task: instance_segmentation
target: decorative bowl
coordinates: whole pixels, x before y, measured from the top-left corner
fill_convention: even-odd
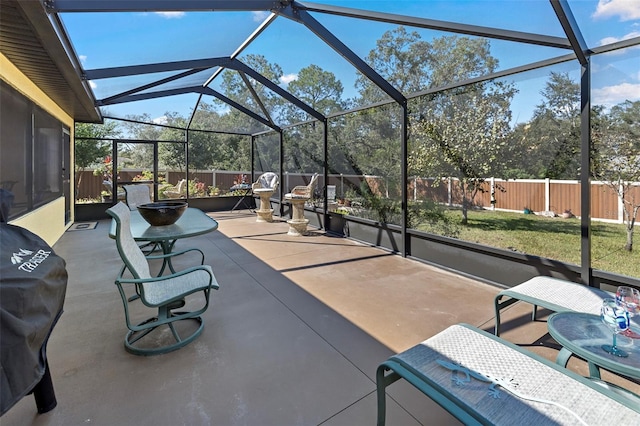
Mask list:
[[[188,203],[184,201],[161,201],[138,205],[138,210],[143,218],[152,226],[162,226],[174,224],[182,215],[186,210],[188,206]]]

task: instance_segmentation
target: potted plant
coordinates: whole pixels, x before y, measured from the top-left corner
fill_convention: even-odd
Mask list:
[[[103,203],[112,202],[112,193],[106,190],[102,190],[104,191],[101,191],[101,200]]]

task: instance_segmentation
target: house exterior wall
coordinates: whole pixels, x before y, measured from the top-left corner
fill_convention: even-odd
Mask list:
[[[53,245],[62,235],[66,229],[73,221],[73,210],[71,213],[72,217],[69,223],[65,223],[65,201],[63,196],[55,200],[10,222],[10,223],[27,229],[44,239],[49,245]],[[71,132],[70,143],[73,144],[74,119],[67,114],[38,87],[14,66],[4,55],[0,52],[0,78],[57,119],[69,128]],[[74,164],[72,145],[70,149],[71,155],[70,164]],[[71,184],[71,192],[68,196],[74,199],[74,188]],[[71,176],[72,183],[74,178],[72,169]]]

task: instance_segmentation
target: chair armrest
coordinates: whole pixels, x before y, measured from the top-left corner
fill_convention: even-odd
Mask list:
[[[158,259],[160,260],[172,258],[178,256],[183,255],[190,252],[197,251],[201,256],[200,266],[204,264],[204,254],[201,249],[195,248],[190,248],[184,250],[172,252],[168,254],[156,255],[150,255],[145,257],[148,259]]]
[[[210,286],[214,289],[219,289],[219,285],[216,280],[210,265],[198,265],[177,272],[169,275],[165,275],[156,277],[136,279],[137,278],[126,278],[118,277],[116,281],[122,284],[137,284],[158,283],[190,274],[197,271],[204,271],[208,273],[210,277]]]

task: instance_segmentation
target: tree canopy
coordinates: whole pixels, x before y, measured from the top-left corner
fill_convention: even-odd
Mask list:
[[[551,71],[544,87],[540,90],[541,100],[528,121],[513,125],[511,107],[519,87],[507,78],[480,82],[410,98],[408,103],[409,125],[408,155],[409,175],[436,179],[455,178],[460,184],[464,221],[477,193],[487,189],[486,178],[576,179],[580,173],[580,85],[567,73]],[[355,85],[358,95],[353,99],[343,100],[344,87],[334,74],[314,64],[301,69],[292,82],[283,83],[283,68],[260,55],[249,54],[241,58],[244,63],[322,114],[329,115],[353,106],[376,105],[330,118],[328,122],[328,173],[333,174],[378,176],[384,184],[375,189],[378,195],[397,199],[405,182],[400,181],[402,162],[403,107],[391,102],[387,95],[363,75],[357,73]],[[191,118],[167,111],[163,123],[176,128],[131,122],[122,124],[129,137],[159,142],[160,166],[183,170],[186,164],[185,141],[188,141],[190,170],[223,169],[239,171],[250,169],[250,134],[270,130],[267,126],[246,114],[215,99],[208,103],[203,96]],[[447,86],[494,72],[498,66],[489,41],[482,38],[446,36],[426,41],[418,33],[400,26],[383,34],[366,57],[366,62],[393,86],[406,95]],[[324,164],[324,123],[315,122],[307,113],[241,71],[227,70],[221,74],[220,88],[224,95],[266,120],[284,128],[284,170],[291,173],[320,172]],[[593,106],[594,142],[592,175],[620,189],[620,182],[638,182],[637,149],[637,101],[611,107]],[[254,139],[254,166],[258,171],[277,170],[280,165],[280,134],[267,132]],[[141,144],[125,154],[132,164],[147,164],[153,145]],[[77,155],[78,164],[89,164],[104,156],[104,151],[92,152],[86,149],[87,160]],[[621,200],[626,204],[636,189],[626,188]],[[629,224],[638,212],[632,208],[626,213]],[[137,121],[152,122],[150,116],[128,117]],[[349,185],[359,192],[359,181]],[[190,131],[182,131],[188,122]]]
[[[597,135],[594,139],[592,173],[595,178],[605,183],[618,197],[623,206],[623,221],[626,225],[627,233],[626,250],[631,251],[633,246],[634,226],[640,210],[640,159],[640,101],[626,101],[611,108],[609,114],[600,117]]]

